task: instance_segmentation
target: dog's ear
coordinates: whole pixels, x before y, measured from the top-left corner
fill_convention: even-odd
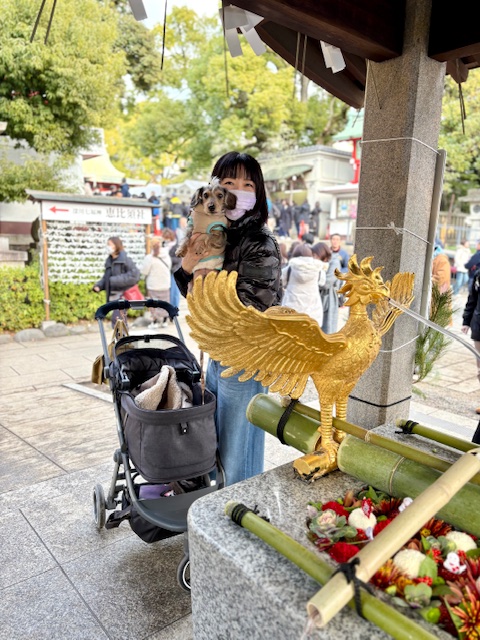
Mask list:
[[[226,190],[225,197],[225,207],[230,210],[231,210],[235,209],[237,200],[237,198],[235,194],[228,190]]]
[[[203,194],[205,187],[199,187],[201,188],[197,189],[192,198],[190,205],[193,208],[203,203]]]

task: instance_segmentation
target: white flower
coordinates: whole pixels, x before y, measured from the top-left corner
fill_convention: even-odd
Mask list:
[[[409,497],[405,497],[398,509],[400,511],[398,512],[403,512],[406,508],[412,504],[413,500],[413,499]]]
[[[366,516],[362,509],[363,508],[355,508],[350,514],[348,518],[348,524],[358,529],[366,531],[370,526],[372,531],[377,522],[375,515],[371,512],[370,516]]]
[[[400,551],[394,556],[393,561],[394,565],[405,575],[410,578],[415,578],[419,576],[419,572],[420,566],[426,556],[417,550],[409,549],[405,549]]]
[[[476,544],[472,537],[467,534],[463,532],[456,531],[452,531],[447,533],[445,537],[455,543],[457,551],[462,551],[466,552],[473,549],[477,548]]]
[[[447,554],[446,559],[443,564],[444,568],[454,574],[458,575],[463,573],[467,569],[466,565],[460,565],[460,559],[457,553],[451,552]]]
[[[326,509],[326,510],[320,513],[316,519],[316,524],[324,527],[330,525],[335,525],[337,517],[337,515],[334,511],[330,509]]]

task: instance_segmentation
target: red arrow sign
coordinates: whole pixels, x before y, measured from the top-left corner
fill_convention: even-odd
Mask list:
[[[68,209],[64,209],[58,208],[54,206],[48,209],[54,213],[61,212],[67,212],[70,210]]]

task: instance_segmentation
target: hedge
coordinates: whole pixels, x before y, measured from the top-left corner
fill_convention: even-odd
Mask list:
[[[29,328],[39,328],[45,319],[44,294],[41,284],[38,260],[24,268],[18,267],[0,267],[0,332],[15,332]],[[106,301],[104,291],[97,294],[92,291],[93,282],[89,284],[81,284],[57,282],[49,282],[50,320],[67,324],[74,324],[80,321],[94,321],[94,316],[98,307]],[[128,312],[134,315],[138,315],[142,312]],[[139,285],[143,291],[143,281]]]

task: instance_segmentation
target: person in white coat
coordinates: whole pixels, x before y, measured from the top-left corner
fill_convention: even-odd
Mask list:
[[[282,269],[282,275],[284,290],[282,301],[282,306],[289,307],[301,313],[307,314],[318,322],[321,328],[323,320],[323,310],[319,287],[325,283],[328,264],[314,258],[310,247],[302,243],[295,248],[288,265]]]
[[[152,241],[152,252],[145,257],[141,271],[142,277],[145,277],[145,284],[149,298],[170,302],[171,270],[171,259],[167,245],[161,238],[155,237]],[[154,329],[159,327],[159,321],[163,319],[163,325],[167,324],[168,316],[168,312],[163,309],[156,308],[152,310],[153,321],[147,328]]]

